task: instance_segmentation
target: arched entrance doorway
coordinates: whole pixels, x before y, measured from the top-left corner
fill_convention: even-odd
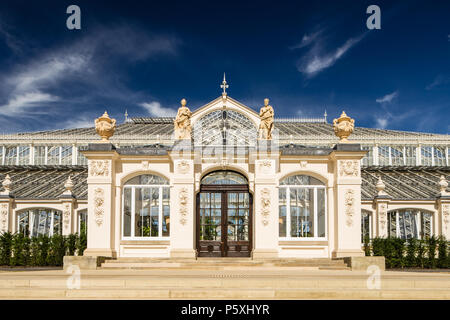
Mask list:
[[[251,253],[252,247],[251,241],[252,235],[252,197],[249,191],[247,179],[239,173],[232,171],[215,171],[205,176],[201,182],[200,191],[197,195],[197,251],[199,257],[249,257]]]

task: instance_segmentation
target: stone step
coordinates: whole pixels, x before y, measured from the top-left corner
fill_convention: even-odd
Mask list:
[[[214,289],[210,288],[192,289],[181,288],[147,289],[81,289],[75,290],[46,288],[32,289],[34,288],[17,289],[13,290],[0,288],[0,298],[3,299],[156,299],[160,300],[165,299],[272,299],[390,299],[450,299],[450,291],[442,289],[438,290],[434,289],[416,289],[412,290],[398,289],[373,290],[361,289],[248,289],[233,288],[227,289],[220,288]]]

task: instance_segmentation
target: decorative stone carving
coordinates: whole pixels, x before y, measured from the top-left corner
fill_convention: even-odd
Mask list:
[[[91,160],[89,165],[90,173],[91,176],[108,176],[109,174],[109,161],[107,160]]]
[[[104,190],[101,188],[96,188],[94,191],[94,212],[95,222],[96,222],[99,227],[103,224],[104,210]]]
[[[379,212],[378,210],[379,219],[381,230],[385,230],[387,222],[387,204],[383,203],[382,202],[379,206]]]
[[[63,194],[66,195],[72,195],[72,190],[74,185],[72,180],[70,176],[69,174],[69,176],[64,185],[64,186],[66,190]]]
[[[186,160],[181,160],[180,162],[179,160],[177,167],[178,173],[183,174],[185,174],[189,172],[190,168],[190,163]]]
[[[192,113],[186,105],[186,99],[182,99],[181,102],[181,106],[178,110],[178,112],[175,120],[174,121],[174,125],[175,139],[191,139],[191,133],[192,129],[191,125],[191,121],[190,121]]]
[[[385,185],[382,179],[381,180],[381,176],[379,176],[376,186],[377,191],[379,196],[383,195],[387,195],[385,191],[384,192],[385,188]]]
[[[268,159],[264,159],[264,160],[259,161],[259,170],[263,173],[270,173],[270,172],[272,165],[272,161]]]
[[[106,111],[105,112],[101,117],[100,117],[95,120],[95,128],[97,132],[100,136],[102,142],[109,142],[109,138],[113,136],[116,126],[116,120],[110,118]]]
[[[10,191],[12,182],[8,173],[5,177],[5,178],[2,183],[4,190],[1,194],[5,195],[9,195],[11,190]]]
[[[71,214],[70,209],[70,205],[71,204],[67,203],[64,205],[63,214],[63,225],[65,230],[67,231],[69,229],[70,223],[70,216]]]
[[[347,218],[346,221],[347,226],[351,227],[353,224],[353,218],[355,211],[355,207],[354,209],[355,203],[355,191],[352,189],[347,189],[345,193],[344,204],[345,202],[345,213]]]
[[[448,183],[443,174],[442,176],[441,174],[439,183],[440,189],[440,195],[445,196],[450,194],[446,191],[446,190],[448,186]]]
[[[449,227],[450,221],[450,205],[448,204],[443,204],[442,206],[443,224],[446,231]]]
[[[340,176],[353,176],[357,177],[359,173],[359,162],[356,160],[342,160],[340,161],[339,162],[340,172]]]
[[[262,222],[264,226],[268,225],[269,221],[268,219],[270,214],[270,207],[271,203],[270,194],[270,190],[267,188],[265,188],[261,190],[261,208]]]
[[[179,208],[180,216],[180,222],[183,226],[184,225],[187,223],[188,209],[188,200],[189,202],[188,195],[188,189],[186,188],[182,188],[179,194],[179,200],[180,210]]]
[[[8,230],[8,204],[4,203],[0,205],[0,218],[1,226],[0,231],[7,232]]]
[[[333,121],[333,125],[335,133],[340,139],[339,143],[347,143],[349,142],[347,138],[350,136],[354,129],[354,119],[352,119],[346,115],[345,111],[343,111],[341,115],[338,119],[334,119]]]
[[[300,160],[300,167],[303,169],[305,169],[307,165],[308,162],[306,160],[302,160],[301,162]]]
[[[149,170],[149,161],[145,160],[146,161],[142,161],[142,168],[144,171]]]
[[[265,99],[264,100],[264,105],[260,110],[260,119],[259,134],[259,138],[262,139],[271,140],[272,138],[272,133],[274,125],[274,109],[269,104],[269,99],[267,98]]]

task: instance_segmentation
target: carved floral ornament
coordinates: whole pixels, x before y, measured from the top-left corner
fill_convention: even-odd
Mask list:
[[[259,161],[259,168],[261,172],[265,173],[269,173],[272,166],[272,161],[268,159],[264,159],[264,160]]]
[[[443,223],[446,231],[449,227],[450,221],[450,204],[443,204],[442,207]]]
[[[304,169],[307,167],[308,162],[306,160],[302,160],[301,162],[300,160],[300,166],[303,170]]]
[[[144,171],[149,170],[149,161],[145,160],[143,162],[142,160],[141,166],[142,164],[142,168]]]
[[[345,207],[345,212],[347,217],[346,222],[347,226],[351,227],[353,224],[353,218],[355,211],[355,207],[354,209],[355,203],[355,191],[352,189],[347,189],[345,193],[344,199]]]
[[[104,210],[104,190],[101,188],[96,188],[94,191],[94,210],[95,222],[96,222],[99,227],[103,224]]]
[[[356,160],[342,160],[340,161],[339,162],[339,168],[340,176],[353,176],[357,177],[359,173],[359,162]]]
[[[270,214],[270,207],[271,203],[270,196],[270,190],[267,188],[265,188],[261,190],[261,208],[262,222],[264,226],[268,225],[269,221],[268,219]]]
[[[382,202],[379,206],[379,220],[381,228],[381,229],[385,229],[387,222],[387,204],[383,203]]]
[[[63,216],[63,221],[64,229],[68,230],[69,229],[70,221],[70,203],[69,205],[68,203],[64,205]]]
[[[179,208],[180,214],[180,222],[183,226],[184,225],[187,223],[188,209],[188,189],[186,188],[182,188],[179,194],[179,202],[180,210]]]
[[[8,213],[8,204],[4,203],[2,203],[0,209],[0,216],[1,228],[0,230],[7,231]]]
[[[188,173],[190,169],[190,165],[189,161],[185,160],[180,160],[177,165],[177,169],[180,174],[184,174]]]
[[[108,176],[109,174],[109,161],[107,160],[91,160],[89,164],[89,171],[91,176]]]

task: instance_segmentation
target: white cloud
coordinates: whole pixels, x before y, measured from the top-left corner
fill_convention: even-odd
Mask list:
[[[376,127],[380,129],[385,129],[387,127],[388,123],[388,119],[386,118],[377,118],[376,121]]]
[[[395,91],[389,94],[386,94],[386,95],[380,98],[376,99],[376,102],[382,104],[387,103],[391,103],[394,99],[398,97],[398,91]]]
[[[289,48],[292,49],[300,49],[309,45],[319,38],[319,36],[323,31],[324,30],[320,30],[309,35],[307,34],[304,35],[300,43],[297,44]]]
[[[314,44],[307,54],[306,54],[298,61],[297,65],[297,69],[309,77],[312,77],[335,64],[339,59],[343,57],[345,53],[362,40],[365,34],[358,37],[348,39],[344,44],[333,51],[329,52],[326,52],[322,49],[324,40],[320,38],[316,35],[313,39],[314,40]],[[307,38],[303,37],[305,41],[302,40],[303,46],[313,43],[312,38],[308,37]]]
[[[43,103],[50,103],[59,100],[59,97],[37,91],[33,92],[29,92],[21,94],[14,96],[9,100],[7,104],[0,106],[0,114],[8,116],[23,116],[23,113],[29,111],[28,109],[33,108],[37,106],[42,106]]]
[[[146,103],[141,103],[138,105],[146,109],[151,116],[156,117],[172,117],[176,116],[177,112],[176,110],[169,108],[162,107],[160,103],[156,101],[152,102]]]

